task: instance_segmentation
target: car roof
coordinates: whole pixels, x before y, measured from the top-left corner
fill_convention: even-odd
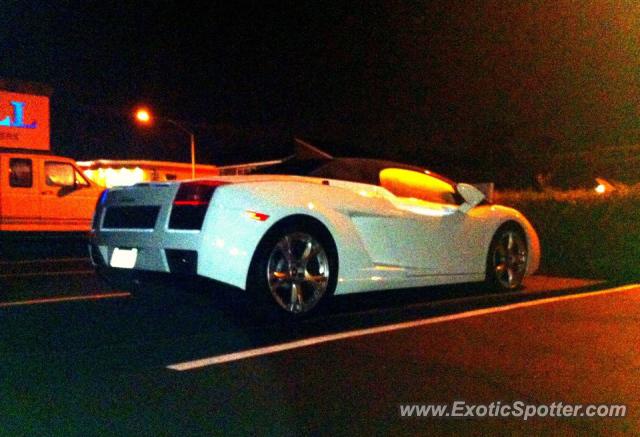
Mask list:
[[[279,174],[305,176],[333,179],[379,185],[379,173],[386,168],[399,168],[424,173],[425,169],[417,166],[386,160],[363,158],[338,158],[316,159],[300,159],[293,157],[274,165],[257,169],[254,173],[265,174]],[[428,174],[455,186],[454,182],[444,176],[429,171]]]

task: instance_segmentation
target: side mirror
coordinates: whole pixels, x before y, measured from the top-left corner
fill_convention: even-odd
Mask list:
[[[459,211],[466,213],[479,204],[485,199],[485,195],[477,188],[472,185],[464,183],[460,183],[456,185],[457,190],[464,200],[464,203],[459,207]]]

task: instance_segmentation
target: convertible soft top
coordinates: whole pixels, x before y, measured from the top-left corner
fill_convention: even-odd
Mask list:
[[[415,166],[384,160],[361,158],[338,158],[316,159],[300,159],[296,157],[292,157],[277,164],[257,169],[253,174],[279,174],[317,177],[363,183],[374,185],[380,185],[379,175],[382,170],[388,168],[397,168],[421,172],[425,172],[425,169]],[[454,182],[445,177],[433,172],[428,174],[455,186]]]

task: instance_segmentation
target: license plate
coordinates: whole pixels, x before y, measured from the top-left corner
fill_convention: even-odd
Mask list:
[[[110,262],[111,267],[123,268],[132,269],[135,265],[137,258],[138,249],[134,248],[128,249],[115,248],[112,254]]]

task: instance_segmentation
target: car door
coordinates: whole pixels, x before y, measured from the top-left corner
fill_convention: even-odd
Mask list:
[[[52,230],[79,231],[89,230],[93,211],[99,190],[91,184],[85,176],[70,162],[54,158],[42,160],[42,177],[39,182],[42,196],[42,219]]]
[[[385,228],[379,231],[395,236],[393,244],[387,246],[386,257],[392,264],[415,269],[425,274],[449,275],[478,273],[484,271],[484,224],[481,217],[460,212],[455,189],[451,183],[427,173],[419,173],[411,170],[390,168],[380,172],[381,185],[395,195],[394,205],[400,212],[399,216],[379,224]]]

